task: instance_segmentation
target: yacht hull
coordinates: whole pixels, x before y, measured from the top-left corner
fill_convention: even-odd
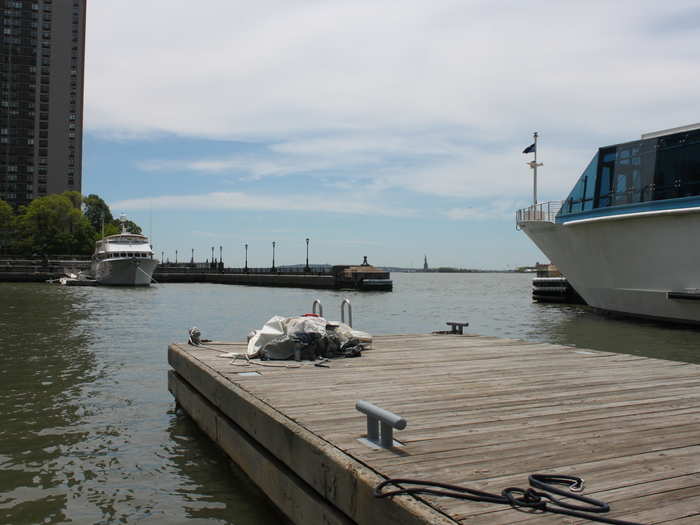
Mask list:
[[[520,223],[520,227],[540,249],[557,267],[589,305],[601,310],[627,315],[685,323],[700,323],[700,245],[697,241],[700,230],[700,209],[689,209],[655,214],[635,214],[565,222],[560,224],[544,221],[528,221]]]
[[[151,282],[153,273],[158,264],[158,260],[152,259],[124,258],[115,258],[100,261],[96,263],[93,270],[95,279],[100,285],[139,286],[149,286]]]

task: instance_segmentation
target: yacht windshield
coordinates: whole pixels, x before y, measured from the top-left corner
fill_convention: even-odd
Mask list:
[[[593,158],[564,202],[558,217],[576,214],[595,209],[696,196],[700,195],[700,129],[601,148]]]

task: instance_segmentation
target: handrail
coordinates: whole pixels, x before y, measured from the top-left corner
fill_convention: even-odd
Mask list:
[[[323,307],[319,299],[314,299],[312,306],[312,313],[314,314],[318,313],[316,311],[316,307],[318,304],[319,310],[318,315],[323,318]]]
[[[345,305],[347,305],[348,309],[348,324],[352,329],[352,307],[349,299],[346,298],[345,297],[341,303],[341,322],[345,323]]]
[[[516,224],[519,225],[525,222],[555,222],[555,218],[562,206],[563,201],[550,201],[539,203],[516,211]]]

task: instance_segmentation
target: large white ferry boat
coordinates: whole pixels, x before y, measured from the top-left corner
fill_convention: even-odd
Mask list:
[[[643,134],[640,140],[599,148],[565,201],[540,203],[518,211],[516,217],[517,224],[558,268],[588,304],[598,309],[633,316],[700,324],[700,124]]]
[[[128,233],[123,228],[122,233],[108,236],[96,242],[96,248],[92,258],[91,269],[92,276],[99,284],[112,285],[149,286],[152,280],[153,273],[159,261],[154,259],[152,248],[147,237],[139,234]]]

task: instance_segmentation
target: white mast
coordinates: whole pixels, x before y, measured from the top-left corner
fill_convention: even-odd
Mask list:
[[[533,136],[534,138],[534,160],[527,163],[533,171],[533,205],[537,205],[538,201],[537,196],[537,167],[544,165],[541,163],[537,163],[537,146],[538,132],[534,132]]]

